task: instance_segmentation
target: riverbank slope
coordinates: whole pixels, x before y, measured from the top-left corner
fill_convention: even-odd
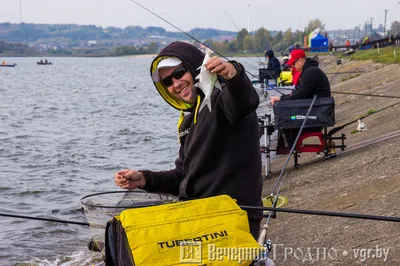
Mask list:
[[[367,127],[367,131],[354,133],[357,127],[357,123],[348,126],[338,133],[346,134],[346,150],[338,153],[337,158],[326,160],[315,154],[302,154],[299,159],[300,167],[294,170],[291,160],[286,170],[287,174],[280,194],[289,198],[288,208],[367,214],[400,217],[400,152],[399,137],[392,138],[362,147],[356,148],[358,144],[369,141],[387,134],[400,130],[400,104],[392,107],[363,119]],[[277,218],[270,221],[269,237],[275,245],[271,257],[277,265],[400,265],[400,223],[331,217],[278,213]],[[321,67],[326,73],[347,72],[358,72],[360,73],[337,74],[331,82],[332,92],[344,92],[400,96],[400,67],[397,63],[387,65],[368,61],[353,61],[343,57],[341,66],[336,64],[336,58],[331,55],[319,57]],[[400,99],[384,98],[333,93],[336,104],[336,126],[340,126],[370,112],[376,111],[400,101]],[[272,163],[272,178],[264,181],[264,195],[270,195],[287,156],[279,156]],[[336,74],[327,74],[330,79]]]

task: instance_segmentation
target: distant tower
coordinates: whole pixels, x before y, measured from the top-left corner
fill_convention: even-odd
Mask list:
[[[371,36],[373,32],[373,17],[371,17]]]
[[[155,27],[154,21],[154,17],[152,14],[151,19],[152,17],[151,22],[151,26],[154,27]],[[152,8],[152,12],[154,15],[155,11],[154,12],[155,8],[153,6]]]
[[[249,34],[250,32],[250,4],[248,4],[248,30],[247,28]]]
[[[20,11],[19,9],[20,13],[20,25],[22,22],[22,0],[19,0],[19,7]]]
[[[387,11],[389,10],[385,9],[385,13],[384,28],[384,36],[386,36],[386,27],[387,15]]]

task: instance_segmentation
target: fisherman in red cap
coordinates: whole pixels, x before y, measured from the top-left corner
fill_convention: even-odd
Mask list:
[[[290,60],[286,63],[296,70],[300,76],[294,91],[290,95],[274,96],[269,97],[272,105],[281,100],[289,100],[312,99],[315,94],[318,97],[330,97],[331,94],[329,81],[325,73],[318,67],[318,63],[315,59],[307,58],[305,52],[302,50],[292,50]],[[295,137],[298,133],[298,129],[287,129],[278,131],[278,144],[276,150],[276,154],[287,154],[290,147],[293,144]],[[307,128],[302,131],[319,131],[323,128]]]
[[[312,99],[315,94],[318,97],[330,97],[331,94],[329,81],[326,75],[318,66],[318,62],[311,58],[307,58],[305,52],[302,50],[292,50],[290,60],[286,63],[290,66],[296,69],[300,74],[299,80],[297,85],[292,93],[288,95],[276,96],[271,96],[270,101],[273,106],[276,101],[283,100],[306,99]]]

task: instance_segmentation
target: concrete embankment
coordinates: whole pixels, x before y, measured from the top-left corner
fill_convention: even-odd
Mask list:
[[[347,137],[345,144],[350,148],[355,147],[350,151],[339,154],[335,159],[326,160],[314,153],[302,154],[299,159],[300,167],[294,170],[291,162],[286,171],[287,175],[280,194],[289,198],[288,208],[330,211],[400,217],[400,153],[400,137],[395,137],[368,145],[369,140],[375,140],[400,129],[400,104],[362,119],[367,126],[367,131],[354,133],[357,123],[347,126],[337,134],[344,133]],[[400,223],[332,217],[280,213],[270,223],[269,236],[276,250],[270,254],[277,265],[400,265]],[[345,72],[361,72],[359,73],[337,74],[331,83],[332,92],[346,92],[382,95],[400,96],[400,66],[396,64],[387,65],[365,61],[348,61],[343,65],[336,65],[336,58],[332,56],[320,56],[321,67],[326,73]],[[397,103],[400,99],[383,98],[333,93],[336,104],[336,126],[342,125],[368,113],[372,113],[385,107]],[[272,163],[272,178],[264,181],[264,195],[270,195],[287,156],[279,156]],[[364,144],[357,147],[358,142]],[[335,74],[328,74],[330,78]]]

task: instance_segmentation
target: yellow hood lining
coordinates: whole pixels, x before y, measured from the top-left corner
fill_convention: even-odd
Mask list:
[[[161,82],[156,82],[152,81],[154,82],[157,89],[161,96],[171,105],[177,109],[183,111],[190,109],[193,105],[194,104],[188,104],[181,100],[174,97],[168,92],[168,88],[164,86]],[[152,64],[152,68],[151,72],[153,73],[157,67],[160,61],[168,57],[169,56],[163,56],[155,59]]]

